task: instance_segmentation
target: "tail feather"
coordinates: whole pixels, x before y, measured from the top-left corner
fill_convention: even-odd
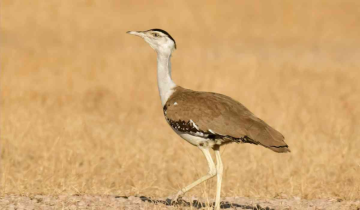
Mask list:
[[[262,126],[257,128],[253,127],[253,131],[257,130],[256,134],[258,135],[251,135],[252,139],[257,143],[255,144],[259,144],[275,152],[282,153],[291,152],[287,144],[286,144],[284,140],[284,136],[279,132],[270,126],[263,122]]]
[[[268,125],[264,128],[266,129],[261,133],[260,138],[257,139],[261,145],[262,145],[265,147],[270,149],[275,152],[282,153],[291,152],[288,146],[285,142],[284,140],[284,136],[279,132],[273,128]]]

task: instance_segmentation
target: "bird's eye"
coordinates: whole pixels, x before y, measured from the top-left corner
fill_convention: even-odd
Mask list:
[[[159,34],[155,33],[153,33],[154,38],[155,37],[159,37]]]

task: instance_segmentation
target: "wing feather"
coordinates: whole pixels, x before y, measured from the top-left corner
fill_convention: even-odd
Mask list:
[[[248,143],[260,144],[276,152],[285,152],[289,151],[287,144],[284,141],[283,135],[258,118],[244,106],[240,103],[227,96],[220,94],[208,92],[201,92],[185,89],[181,87],[176,87],[174,94],[170,97],[164,107],[166,117],[174,121],[181,121],[188,122],[191,120],[198,126],[199,130],[206,131],[211,131],[219,135],[228,136],[235,138],[241,138],[248,137],[253,141]]]

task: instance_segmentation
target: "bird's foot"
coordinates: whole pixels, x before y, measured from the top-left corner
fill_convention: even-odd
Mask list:
[[[169,197],[169,200],[170,198],[172,204],[177,204],[182,203],[182,199],[183,191],[181,190],[176,194],[174,195]]]
[[[177,200],[182,198],[183,192],[181,189],[176,195],[175,195],[173,200]]]

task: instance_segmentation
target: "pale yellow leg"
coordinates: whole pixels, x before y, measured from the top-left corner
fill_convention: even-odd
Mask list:
[[[223,170],[223,166],[220,154],[220,152],[219,148],[218,148],[214,150],[215,152],[216,159],[217,165],[216,163],[217,177],[217,186],[216,195],[215,206],[215,210],[219,210],[220,208],[220,202],[221,186]]]
[[[215,165],[213,161],[210,153],[209,148],[198,147],[200,148],[200,149],[204,154],[208,163],[209,169],[209,170],[208,174],[202,177],[184,188],[179,191],[176,195],[174,199],[175,202],[179,196],[185,193],[194,187],[214,176],[216,175],[216,170]]]

